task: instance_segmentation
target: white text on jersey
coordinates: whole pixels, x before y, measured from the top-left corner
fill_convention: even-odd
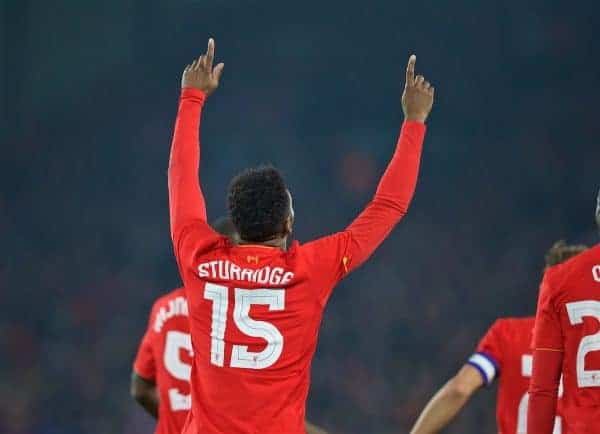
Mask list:
[[[179,296],[169,301],[168,306],[168,310],[163,305],[156,314],[154,323],[153,328],[156,333],[160,332],[164,324],[167,320],[179,315],[184,316],[188,316],[188,308],[187,301],[183,296]]]
[[[272,268],[268,266],[256,269],[243,268],[227,260],[216,260],[208,262],[202,263],[198,266],[198,277],[205,278],[209,277],[216,280],[227,280],[246,281],[259,284],[284,285],[290,282],[294,276],[293,272],[287,271],[280,267],[274,267]]]

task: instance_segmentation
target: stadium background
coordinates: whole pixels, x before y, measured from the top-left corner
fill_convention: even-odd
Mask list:
[[[437,87],[417,193],[410,213],[370,262],[338,287],[326,312],[313,371],[308,416],[336,433],[405,433],[432,392],[459,367],[496,316],[533,314],[544,251],[558,238],[593,243],[592,202],[599,183],[598,58],[593,39],[599,4],[532,1],[317,2],[150,0],[65,1],[5,0],[1,6],[1,157],[0,234],[0,432],[8,434],[149,433],[152,422],[128,396],[130,366],[153,299],[179,283],[168,234],[166,167],[182,66],[204,49],[208,35],[216,38],[218,59],[227,63],[221,88],[207,103],[203,133],[203,183],[211,218],[223,214],[226,182],[238,169],[271,161],[284,171],[295,198],[297,238],[304,241],[346,226],[368,200],[393,148],[401,118],[400,95],[407,54],[417,52],[417,66]],[[493,390],[478,396],[448,433],[492,433],[494,428]]]

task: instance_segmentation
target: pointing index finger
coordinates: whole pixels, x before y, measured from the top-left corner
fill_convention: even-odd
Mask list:
[[[416,55],[412,54],[409,58],[406,71],[406,86],[412,86],[414,83],[414,74],[416,59]]]
[[[208,44],[206,56],[206,67],[210,70],[212,70],[212,68],[214,57],[214,40],[215,39],[211,38],[208,40]]]

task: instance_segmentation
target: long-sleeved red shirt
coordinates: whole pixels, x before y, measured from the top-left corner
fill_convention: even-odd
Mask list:
[[[550,268],[546,272],[540,289],[533,341],[534,351],[533,372],[530,384],[527,434],[551,434],[556,407],[557,395],[561,373],[563,377],[562,418],[562,434],[600,434],[600,244],[564,263]]]
[[[172,146],[169,170],[169,187],[171,230],[177,260],[187,293],[194,360],[191,377],[192,393],[192,411],[183,433],[230,434],[262,433],[267,434],[304,434],[304,411],[309,382],[309,368],[316,346],[318,330],[323,310],[334,286],[348,273],[365,261],[407,211],[416,185],[425,126],[416,122],[405,122],[393,156],[380,182],[373,200],[345,230],[302,245],[295,241],[287,251],[262,245],[232,245],[229,240],[215,233],[206,223],[206,212],[198,178],[200,114],[205,98],[199,90],[183,89]]]
[[[190,362],[192,358],[187,305],[183,288],[179,288],[158,298],[154,304],[151,311],[147,329],[140,344],[134,364],[134,371],[143,378],[155,382],[159,395],[159,411],[155,434],[180,434],[191,406],[191,401],[189,379],[191,367]]]

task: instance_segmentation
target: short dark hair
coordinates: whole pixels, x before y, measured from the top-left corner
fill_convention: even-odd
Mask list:
[[[211,226],[215,231],[224,236],[231,238],[237,233],[236,229],[231,219],[227,216],[222,216],[211,222]]]
[[[288,191],[284,180],[280,172],[272,166],[262,166],[255,168],[247,169],[234,177],[229,186],[227,199],[229,212],[234,225],[243,241],[260,242],[272,239],[285,233],[285,222],[289,215],[290,200]]]
[[[588,247],[585,245],[571,245],[567,244],[564,240],[560,240],[555,243],[548,251],[545,256],[545,261],[546,267],[557,265],[586,250]]]

